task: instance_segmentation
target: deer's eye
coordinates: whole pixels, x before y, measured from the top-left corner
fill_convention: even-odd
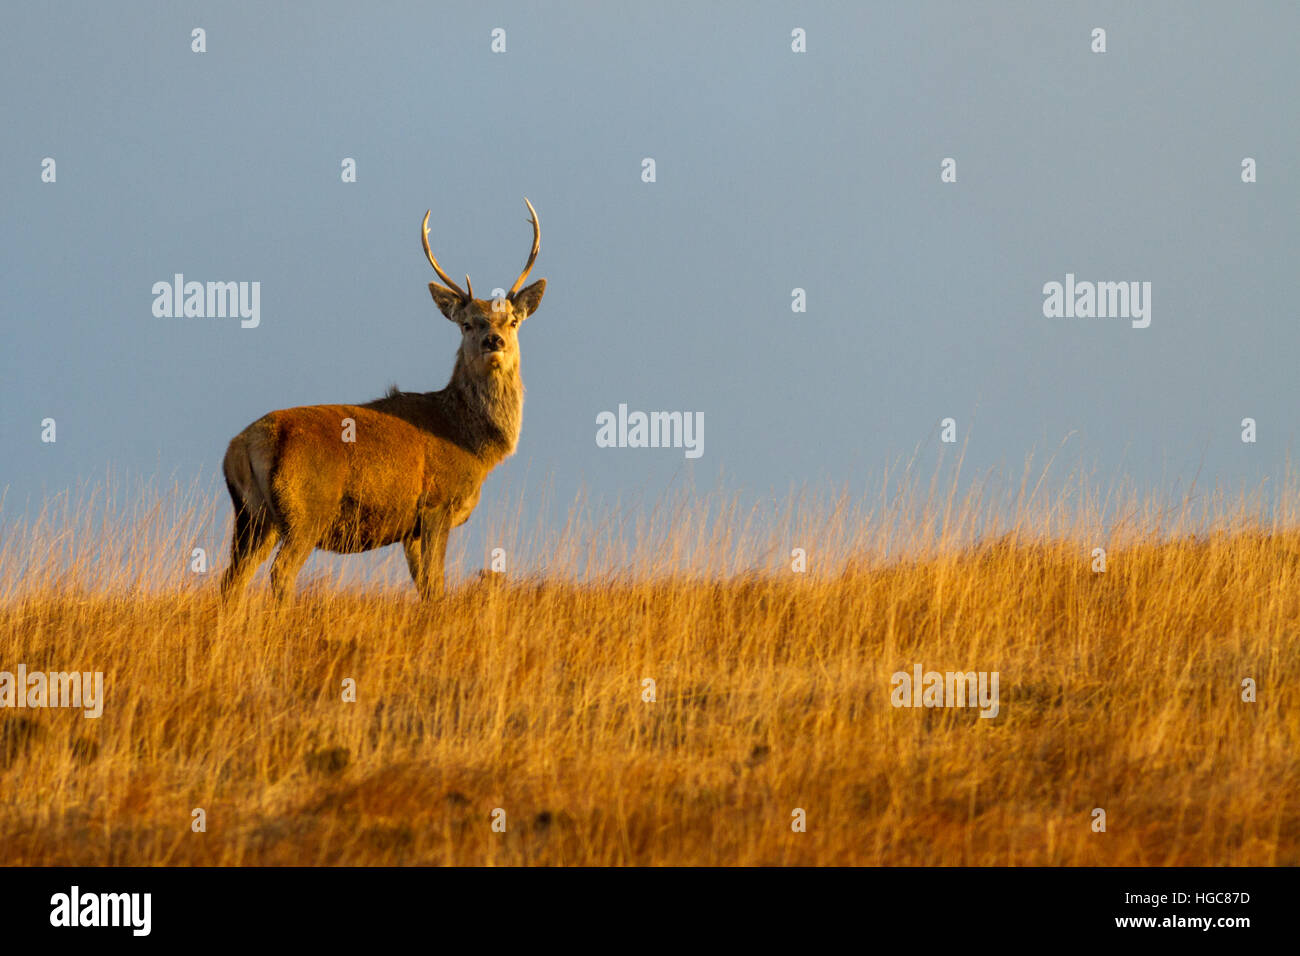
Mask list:
[[[510,327],[513,329],[518,327],[519,323],[519,319],[516,318],[511,321]]]

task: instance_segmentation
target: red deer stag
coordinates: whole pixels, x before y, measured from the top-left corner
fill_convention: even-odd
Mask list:
[[[281,601],[291,593],[298,573],[313,548],[351,554],[402,542],[411,575],[423,599],[443,592],[445,555],[449,531],[465,522],[478,502],[482,483],[490,470],[515,450],[521,426],[523,397],[517,331],[521,322],[537,310],[546,287],[545,278],[523,287],[540,249],[540,223],[528,199],[534,238],[526,266],[503,299],[475,299],[468,276],[463,291],[442,269],[429,247],[427,211],[422,226],[422,244],[430,265],[444,284],[428,283],[438,310],[461,329],[462,337],[449,384],[439,392],[415,393],[391,389],[385,397],[362,405],[318,405],[274,411],[253,422],[230,442],[222,467],[235,510],[231,563],[220,582],[223,601],[238,594],[278,541],[282,542],[271,567],[272,590]]]

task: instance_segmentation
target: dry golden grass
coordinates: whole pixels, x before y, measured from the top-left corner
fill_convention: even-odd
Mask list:
[[[213,592],[224,554],[206,577],[186,574],[194,528],[226,506],[159,493],[130,508],[65,503],[11,532],[0,552],[0,669],[105,670],[107,704],[98,721],[67,710],[0,710],[0,840],[7,864],[747,864],[1300,865],[1300,710],[1300,535],[1281,506],[1266,524],[1250,502],[1191,498],[1174,509],[1074,490],[1043,504],[1026,486],[1000,499],[983,484],[960,499],[905,489],[866,506],[791,504],[765,523],[731,505],[687,505],[615,527],[576,519],[541,547],[559,571],[460,582],[441,605],[420,606],[408,584],[349,589],[317,578],[287,610],[267,604],[262,576],[244,608],[219,616]],[[920,662],[926,669],[999,671],[1002,712],[993,720],[959,709],[894,709],[889,675]],[[797,545],[809,550],[809,573],[791,573],[788,554]],[[1241,702],[1242,678],[1258,681],[1258,702]],[[1091,549],[1108,548],[1106,573],[1093,573]],[[207,833],[191,832],[191,809],[206,809]],[[792,809],[807,810],[807,833],[791,832]],[[1107,810],[1107,833],[1091,831],[1093,807]],[[507,832],[492,832],[492,809],[506,810]],[[356,679],[357,702],[342,702],[343,679]],[[657,681],[657,701],[642,701],[642,679]]]

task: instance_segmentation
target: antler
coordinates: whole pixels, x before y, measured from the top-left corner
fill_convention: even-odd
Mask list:
[[[508,294],[508,298],[513,298],[522,286],[532,267],[538,254],[540,245],[540,225],[538,217],[530,201],[525,196],[525,202],[531,213],[534,236],[531,251],[523,271],[512,286]]]
[[[428,221],[431,213],[430,209],[425,215],[422,226],[422,240],[424,251],[429,262],[443,283],[467,302],[472,298],[472,287],[468,275],[466,275],[466,285],[470,291],[464,290],[451,279],[440,266],[431,251],[429,239]]]

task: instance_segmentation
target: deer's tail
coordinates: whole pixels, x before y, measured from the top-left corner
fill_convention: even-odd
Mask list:
[[[223,470],[227,487],[237,514],[244,512],[249,519],[279,526],[281,521],[271,488],[272,469],[274,461],[272,436],[258,422],[251,425],[231,441],[223,461]]]

